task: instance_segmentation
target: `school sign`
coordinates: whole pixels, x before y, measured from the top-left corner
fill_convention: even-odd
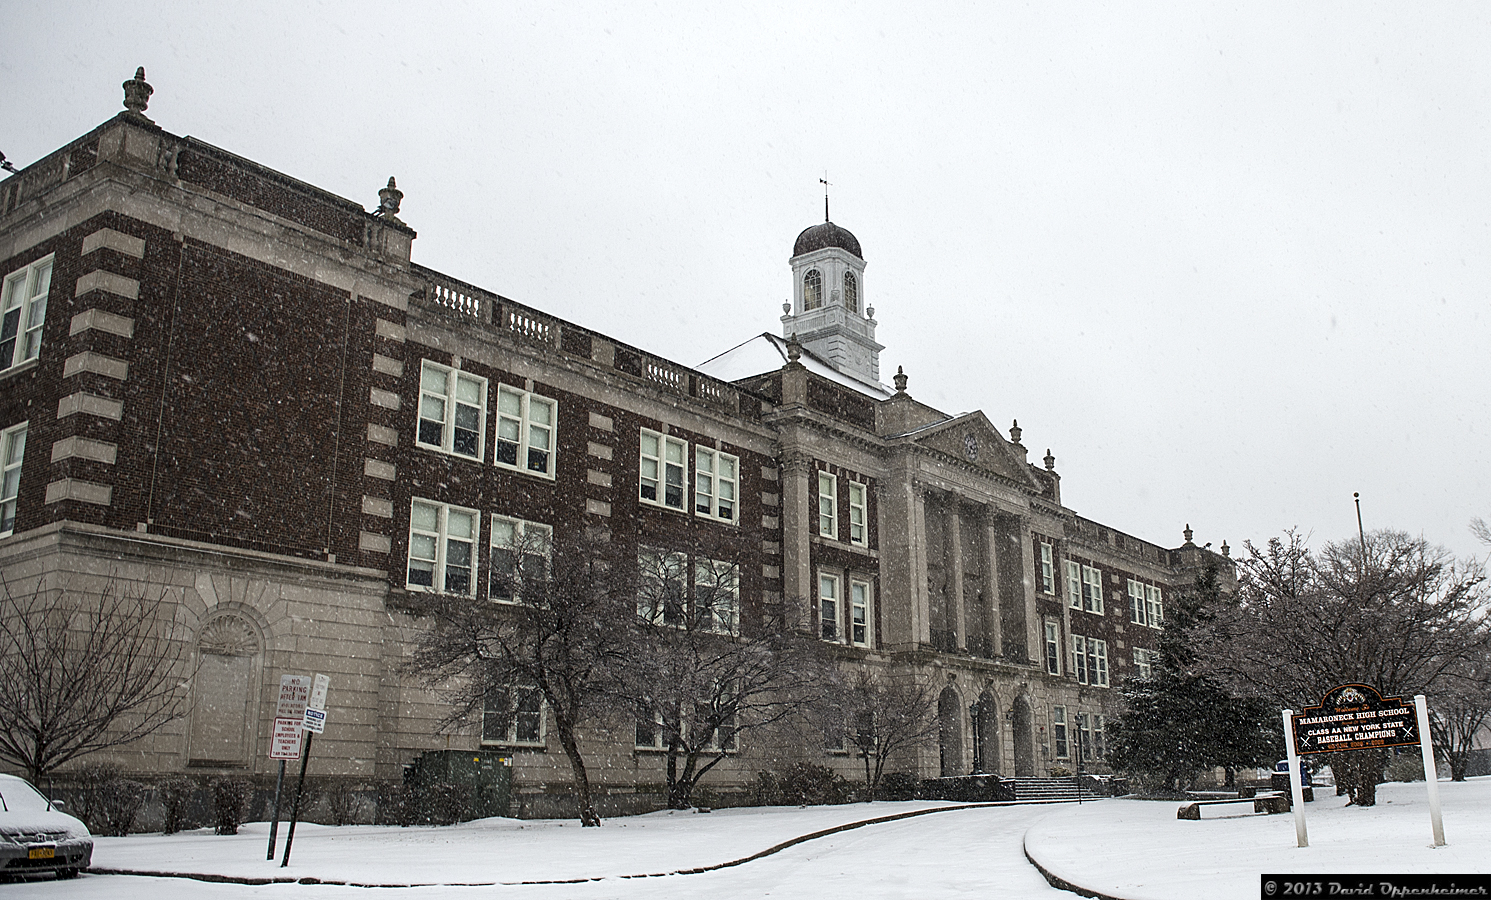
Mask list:
[[[1334,688],[1325,694],[1320,704],[1291,715],[1296,752],[1301,755],[1329,752],[1416,745],[1421,743],[1415,706],[1399,697],[1384,698],[1372,687],[1361,684],[1348,684]]]

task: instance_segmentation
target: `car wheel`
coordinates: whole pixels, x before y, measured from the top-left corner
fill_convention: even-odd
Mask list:
[[[61,868],[56,871],[56,876],[58,880],[76,878],[79,874],[81,869],[74,867],[69,868]]]

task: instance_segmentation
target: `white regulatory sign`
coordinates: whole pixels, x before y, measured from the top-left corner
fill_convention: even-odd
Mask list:
[[[312,687],[312,677],[307,675],[283,674],[280,680],[280,688],[275,716],[279,718],[289,718],[299,720],[308,704]]]
[[[330,678],[322,674],[315,674],[307,705],[308,707],[319,710],[325,710]]]
[[[289,760],[299,759],[301,754],[301,720],[297,718],[275,718],[273,728],[270,755],[270,759]]]
[[[303,728],[308,731],[319,734],[324,732],[326,717],[326,713],[322,710],[311,708],[307,708],[304,713],[302,723]]]

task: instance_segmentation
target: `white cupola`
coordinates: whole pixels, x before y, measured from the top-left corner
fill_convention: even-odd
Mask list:
[[[842,374],[879,386],[879,351],[884,348],[875,341],[876,322],[867,301],[864,277],[865,264],[859,242],[852,233],[828,220],[825,201],[825,222],[806,229],[797,237],[790,262],[794,284],[792,302],[784,304],[783,337],[795,337],[805,349],[835,366]]]

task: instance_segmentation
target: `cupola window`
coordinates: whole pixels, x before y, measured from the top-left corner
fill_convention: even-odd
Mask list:
[[[853,272],[845,271],[843,278],[843,293],[844,305],[850,312],[859,313],[859,302],[857,280]]]
[[[803,286],[803,305],[804,311],[810,311],[821,307],[823,302],[823,279],[821,273],[815,269],[811,269],[804,275]]]

